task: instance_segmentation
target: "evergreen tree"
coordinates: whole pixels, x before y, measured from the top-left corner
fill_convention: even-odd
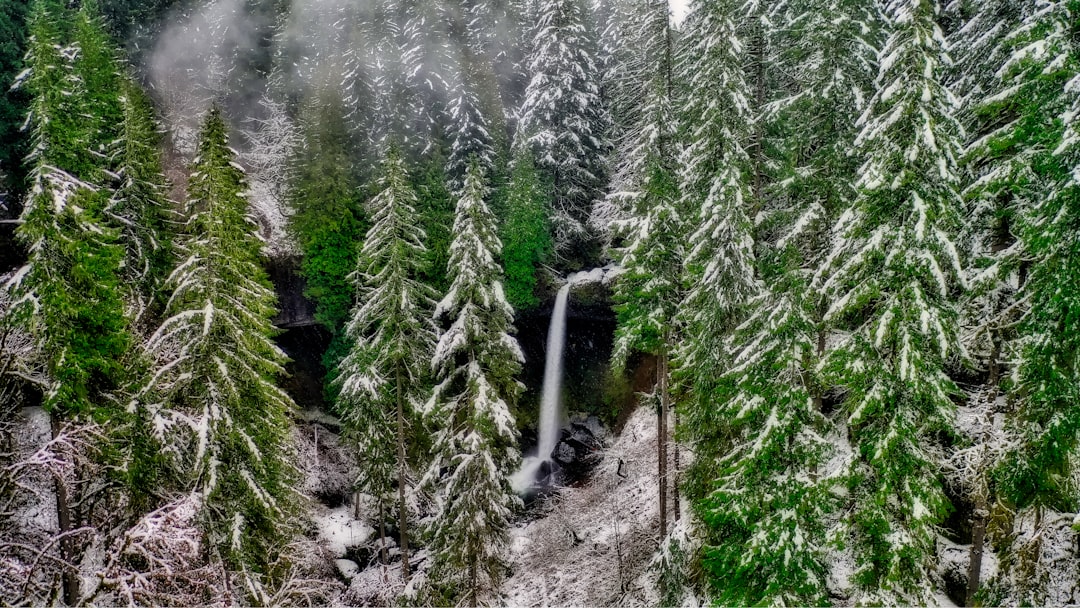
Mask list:
[[[92,2],[74,16],[59,2],[36,0],[30,9],[30,39],[25,86],[31,101],[30,128],[32,150],[28,160],[32,187],[23,207],[17,234],[30,252],[27,262],[6,285],[16,300],[7,314],[31,335],[46,362],[47,381],[42,402],[53,423],[54,435],[65,424],[81,429],[100,422],[102,435],[97,442],[95,460],[123,467],[123,450],[108,445],[129,422],[121,400],[133,340],[126,320],[119,276],[124,251],[104,216],[109,198],[105,180],[109,170],[103,147],[112,140],[90,113],[106,113],[112,91],[101,89],[118,68],[108,49],[95,47],[93,41],[105,41],[94,29],[100,25],[92,14]],[[82,552],[71,532],[85,523],[94,501],[85,483],[71,487],[59,476],[56,480],[56,508],[62,560],[78,564]],[[76,571],[66,570],[61,574],[64,602],[72,605],[79,600],[80,582]],[[107,479],[96,495],[107,496],[111,485]]]
[[[596,60],[600,76],[601,96],[611,122],[609,136],[612,142],[617,145],[626,135],[624,131],[634,123],[639,107],[639,100],[634,96],[649,77],[641,72],[642,44],[648,44],[649,34],[641,29],[643,3],[624,0],[595,0],[592,7],[598,38]]]
[[[892,0],[888,5],[891,31],[880,62],[878,90],[860,121],[862,130],[856,142],[863,155],[858,199],[837,224],[839,239],[825,267],[830,276],[822,284],[831,299],[825,320],[851,333],[827,356],[831,379],[846,391],[842,406],[855,453],[846,472],[850,494],[849,536],[859,565],[854,577],[865,603],[925,603],[932,600],[926,582],[934,575],[936,528],[950,507],[942,487],[939,441],[955,434],[953,396],[957,389],[946,373],[947,360],[960,354],[955,301],[963,286],[963,270],[953,239],[958,226],[957,161],[959,127],[954,117],[954,99],[940,82],[947,60],[942,33],[936,22],[939,8],[935,0]]]
[[[120,236],[127,250],[123,264],[124,276],[129,292],[128,296],[130,313],[136,325],[147,322],[147,312],[154,314],[163,282],[167,275],[171,249],[169,232],[166,226],[170,205],[166,197],[167,185],[164,178],[160,148],[161,140],[150,100],[133,80],[125,79],[120,100],[123,113],[121,146],[117,154],[115,164],[120,183],[113,195],[109,210],[110,216],[120,227]]]
[[[855,182],[859,162],[851,149],[858,132],[856,123],[873,91],[883,18],[874,4],[852,0],[831,0],[824,6],[811,0],[786,0],[775,26],[785,34],[777,45],[778,71],[793,74],[789,90],[770,104],[769,121],[775,129],[775,145],[778,161],[778,182],[768,188],[775,202],[769,205],[769,217],[759,231],[765,240],[780,249],[791,244],[804,253],[803,268],[814,272],[830,250],[830,229],[840,214],[850,207],[855,195]]]
[[[685,261],[685,283],[690,286],[677,314],[686,334],[677,356],[680,373],[692,392],[685,405],[684,422],[688,439],[696,444],[695,461],[688,470],[686,491],[691,500],[700,501],[707,494],[715,461],[730,447],[711,431],[722,426],[713,403],[714,382],[725,365],[721,358],[724,337],[736,324],[746,302],[758,289],[754,276],[753,244],[746,212],[748,192],[744,174],[748,159],[744,146],[749,112],[741,43],[736,31],[737,2],[694,2],[684,24],[684,40],[676,69],[686,97],[680,117],[681,140],[679,184],[689,237]]]
[[[776,258],[790,262],[787,274],[774,267],[766,275],[772,289],[749,300],[750,317],[736,328],[723,347],[734,356],[730,367],[720,377],[715,388],[717,431],[730,449],[714,461],[715,478],[700,505],[701,517],[714,541],[705,548],[705,563],[717,601],[724,604],[767,605],[824,605],[828,600],[826,583],[825,532],[833,502],[831,479],[818,476],[831,451],[828,426],[813,397],[813,387],[805,368],[807,356],[813,352],[814,321],[797,294],[806,287],[805,275],[796,271],[798,250],[787,250],[770,255],[768,263],[780,265]]]
[[[475,90],[477,77],[470,73],[475,70],[467,64],[460,69],[453,88],[448,110],[450,121],[450,151],[447,161],[446,174],[451,192],[458,192],[462,188],[469,163],[474,157],[488,175],[495,169],[496,157],[495,143],[482,110],[480,99]]]
[[[120,98],[123,87],[123,76],[120,69],[117,49],[107,33],[97,0],[86,0],[81,3],[72,25],[71,59],[73,84],[84,92],[76,98],[78,115],[71,119],[81,145],[85,147],[83,154],[86,168],[76,168],[77,177],[112,187],[112,158],[116,152],[116,142],[120,139],[123,114]]]
[[[474,0],[466,4],[465,18],[469,35],[469,46],[474,57],[492,67],[497,89],[498,108],[518,108],[528,81],[522,67],[524,61],[522,39],[523,21],[526,17],[523,3],[516,0]]]
[[[172,293],[166,307],[167,318],[147,342],[158,365],[137,398],[152,422],[163,451],[172,461],[183,488],[203,495],[199,517],[210,542],[230,570],[264,572],[280,547],[295,502],[295,473],[289,453],[290,411],[296,406],[273,382],[287,359],[272,340],[275,331],[269,320],[276,314],[274,293],[260,264],[261,241],[255,231],[244,194],[245,178],[227,144],[227,130],[220,111],[215,105],[206,116],[190,178],[185,233],[177,247],[184,259],[167,280]]]
[[[627,217],[613,226],[623,245],[613,251],[624,271],[618,278],[614,295],[619,319],[612,358],[616,369],[623,369],[630,354],[636,350],[658,356],[658,445],[660,532],[662,540],[667,534],[669,478],[668,463],[669,358],[675,344],[673,325],[683,295],[682,276],[684,221],[679,208],[679,193],[675,166],[674,73],[673,35],[669,21],[667,0],[652,0],[639,3],[634,23],[641,35],[633,57],[628,60],[628,68],[643,84],[624,82],[625,89],[636,92],[641,101],[640,117],[628,126],[610,203],[625,210],[617,215]]]
[[[952,12],[958,14],[960,27],[950,34],[950,48],[954,61],[951,72],[951,88],[960,100],[963,108],[971,109],[995,91],[1000,90],[1001,76],[998,72],[1010,55],[1007,41],[1016,30],[1029,6],[1034,4],[1026,0],[984,0],[980,2],[967,2],[954,0],[951,4],[957,5]],[[968,115],[969,121],[975,117]]]
[[[359,189],[354,179],[349,132],[341,99],[337,91],[325,89],[315,93],[303,109],[300,118],[301,141],[293,158],[288,195],[290,229],[295,236],[303,255],[302,272],[306,281],[305,295],[315,301],[317,321],[333,333],[339,333],[349,316],[354,296],[347,276],[355,269],[356,253],[365,229]]]
[[[392,108],[393,113],[406,112],[406,131],[398,135],[415,155],[430,153],[446,123],[446,105],[450,97],[447,75],[453,73],[452,49],[454,45],[450,32],[454,9],[444,0],[407,0],[391,4],[400,24],[400,40],[398,41],[406,105]]]
[[[581,0],[539,0],[536,5],[536,24],[527,62],[530,79],[519,114],[518,130],[523,142],[533,153],[535,164],[553,188],[552,219],[556,245],[561,251],[587,239],[585,224],[594,201],[598,199],[605,181],[604,158],[608,145],[605,139],[606,119],[599,89],[599,75],[594,54],[595,44]]]
[[[499,15],[477,12],[483,10],[503,11],[505,7],[498,6],[498,2],[468,3],[462,14],[456,14],[451,23],[451,36],[457,50],[455,57],[457,74],[452,91],[464,85],[475,95],[477,110],[489,134],[488,140],[496,160],[494,167],[501,171],[501,165],[507,158],[511,141],[508,120],[508,111],[501,98],[499,70],[500,61],[505,61],[506,47],[514,38],[492,46],[490,21],[499,19]],[[461,166],[461,176],[467,166],[467,156],[462,159],[466,164]],[[454,104],[452,93],[450,103]],[[477,5],[488,4],[487,7]],[[498,175],[498,170],[492,176]]]
[[[817,605],[827,602],[825,534],[834,502],[831,492],[834,479],[818,476],[831,452],[829,424],[821,413],[822,390],[814,370],[824,347],[823,310],[808,283],[828,249],[830,222],[853,200],[856,166],[849,153],[863,99],[872,88],[876,10],[862,2],[803,3],[787,2],[777,18],[785,38],[777,44],[781,71],[795,75],[788,95],[774,102],[765,118],[773,129],[783,180],[769,188],[774,199],[768,206],[768,219],[759,225],[757,271],[767,288],[747,302],[748,318],[735,328],[722,350],[734,354],[731,366],[721,374],[716,391],[718,429],[731,448],[716,461],[716,478],[704,502],[704,519],[716,541],[704,551],[720,603]]]
[[[1035,3],[999,1],[979,4],[954,38],[961,62],[956,66],[957,78],[953,88],[961,97],[968,144],[963,160],[968,184],[963,193],[968,206],[960,246],[970,257],[970,290],[964,305],[965,345],[975,364],[986,373],[984,383],[971,392],[967,405],[969,417],[979,422],[968,430],[971,446],[959,451],[953,458],[968,461],[959,470],[967,472],[959,485],[968,491],[965,497],[974,504],[971,557],[967,595],[972,602],[981,584],[982,559],[992,507],[997,501],[997,486],[992,480],[992,468],[998,467],[1005,437],[993,421],[1016,334],[1017,321],[1024,310],[1018,296],[1028,273],[1022,226],[1034,202],[1041,196],[1044,149],[1057,132],[1053,124],[1062,109],[1060,82],[1040,76],[1042,58],[1030,62],[1022,51],[1014,60],[1013,54],[1037,40],[1023,16]]]
[[[26,75],[24,71],[24,58],[27,48],[27,12],[28,3],[23,0],[4,0],[0,5],[0,141],[6,142],[0,149],[0,213],[11,212],[16,207],[22,188],[23,172],[21,161],[26,151],[26,142],[21,130],[27,109],[28,98],[21,84],[22,77]]]
[[[413,160],[414,152],[413,147],[426,145],[426,141],[418,142],[411,132],[414,109],[419,106],[415,91],[408,85],[406,78],[408,73],[404,61],[402,25],[399,21],[395,2],[378,2],[372,20],[374,47],[371,54],[372,90],[374,98],[372,129],[372,138],[375,142],[383,144],[390,141],[399,140],[404,142],[403,151],[407,161]]]
[[[30,19],[32,42],[28,60],[31,71],[26,86],[32,97],[31,127],[33,150],[30,160],[33,189],[25,203],[18,233],[31,253],[26,267],[15,277],[25,306],[15,307],[28,313],[26,320],[51,360],[52,387],[46,397],[46,406],[55,409],[58,416],[97,415],[96,409],[115,410],[112,400],[104,396],[120,387],[124,374],[124,358],[131,341],[124,315],[118,276],[124,250],[117,244],[117,235],[103,220],[109,192],[97,183],[81,180],[75,173],[100,181],[105,175],[102,158],[86,148],[85,130],[70,128],[72,116],[91,103],[86,99],[102,93],[84,88],[91,83],[81,81],[71,60],[75,49],[62,45],[60,21],[65,15],[63,7],[48,0],[40,0],[33,5]]]
[[[447,272],[453,235],[452,230],[454,214],[454,199],[448,187],[445,170],[445,164],[438,153],[433,153],[429,159],[419,163],[413,174],[412,183],[418,198],[417,204],[418,218],[426,236],[426,245],[425,261],[421,275],[422,282],[441,293],[448,290],[451,280]]]
[[[509,409],[521,388],[514,378],[524,358],[512,335],[512,311],[502,290],[502,274],[496,260],[501,248],[495,229],[495,220],[486,203],[487,190],[478,161],[471,162],[457,205],[449,268],[452,279],[450,290],[436,308],[436,317],[450,319],[450,327],[441,335],[432,360],[438,383],[424,410],[426,418],[435,429],[433,460],[424,482],[437,490],[435,512],[429,525],[430,547],[434,562],[431,575],[435,591],[475,604],[487,594],[496,590],[502,578],[507,556],[511,510],[518,501],[511,489],[508,474],[519,462],[516,425]]]
[[[1018,222],[1030,202],[1023,191],[1033,177],[1029,155],[1035,149],[1008,143],[1009,133],[1015,125],[1017,91],[1010,94],[1004,89],[1023,80],[1002,74],[1014,46],[1023,44],[1016,34],[1022,20],[1020,2],[1001,0],[979,4],[971,17],[954,36],[955,53],[960,60],[956,67],[957,79],[952,88],[960,98],[968,144],[963,160],[968,185],[963,193],[968,207],[960,242],[963,250],[971,254],[972,281],[969,300],[966,305],[967,324],[975,326],[966,345],[977,362],[993,369],[993,386],[1002,376],[999,370],[1005,337],[998,327],[1012,324],[1011,313],[1016,297],[1016,280],[1023,247],[1017,245]],[[1035,79],[1031,79],[1024,89],[1030,89]]]
[[[508,302],[518,311],[536,307],[540,302],[535,293],[541,265],[547,261],[552,252],[552,246],[547,205],[548,197],[528,150],[522,147],[517,150],[504,196],[505,216],[499,231],[503,245],[503,267],[506,280],[506,294]]]
[[[418,432],[410,423],[414,419],[435,339],[430,312],[434,305],[429,288],[418,281],[417,276],[424,259],[424,233],[414,222],[416,197],[409,185],[404,163],[396,151],[391,149],[384,163],[384,174],[379,183],[381,190],[368,204],[373,222],[361,250],[356,276],[361,304],[355,308],[346,330],[353,347],[340,365],[338,380],[340,384],[336,407],[350,435],[354,437],[361,470],[360,487],[378,501],[381,515],[385,508],[393,504],[396,489],[402,561],[404,576],[409,577],[407,491],[409,468],[407,456]],[[385,534],[380,517],[380,537]]]
[[[1005,584],[1010,601],[1036,604],[1061,602],[1051,584],[1055,559],[1041,548],[1050,536],[1050,523],[1080,509],[1077,490],[1078,437],[1080,416],[1075,405],[1079,382],[1075,333],[1080,290],[1076,275],[1080,258],[1075,236],[1080,226],[1080,128],[1077,121],[1080,95],[1080,48],[1075,37],[1080,5],[1067,1],[1035,2],[1035,9],[1011,37],[1016,48],[1002,69],[1007,93],[990,100],[1012,119],[996,133],[990,149],[1002,152],[994,186],[1012,191],[1027,202],[1020,230],[1026,256],[1033,261],[1020,295],[1029,306],[1017,326],[1019,337],[1012,398],[1018,406],[1007,427],[1012,440],[994,472],[995,486],[1007,510],[1015,513],[1012,544],[1006,548],[999,582]],[[1065,574],[1076,580],[1075,568]]]

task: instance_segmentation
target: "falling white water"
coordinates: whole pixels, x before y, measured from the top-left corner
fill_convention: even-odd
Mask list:
[[[557,295],[548,332],[546,360],[545,364],[539,427],[539,441],[536,455],[523,459],[522,468],[511,478],[515,489],[520,492],[529,488],[536,480],[536,476],[544,462],[549,461],[559,441],[562,376],[562,363],[565,339],[566,314],[570,283],[566,283],[560,290]]]
[[[560,428],[560,413],[562,378],[562,363],[565,339],[566,313],[570,284],[563,286],[557,295],[548,332],[547,349],[543,386],[538,448],[537,457],[548,460],[558,444]]]

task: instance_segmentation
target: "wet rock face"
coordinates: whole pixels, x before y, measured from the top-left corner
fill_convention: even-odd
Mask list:
[[[596,416],[575,415],[571,417],[571,423],[568,428],[563,429],[562,439],[557,446],[553,456],[556,467],[555,481],[560,485],[573,485],[585,479],[594,467],[603,461],[604,440],[609,433]]]
[[[24,248],[18,241],[15,236],[15,232],[17,225],[12,223],[4,223],[0,225],[0,274],[13,270],[25,263],[26,257],[26,253]],[[3,213],[0,213],[0,219],[7,219]]]
[[[308,325],[285,329],[275,340],[278,345],[290,360],[286,365],[286,375],[280,378],[280,385],[302,409],[314,409],[330,412],[330,404],[326,402],[326,396],[324,388],[325,370],[322,359],[331,341],[331,334],[320,325]]]
[[[559,488],[580,486],[586,482],[596,468],[604,460],[603,451],[612,435],[599,418],[578,412],[571,415],[569,424],[561,430],[561,438],[551,456],[551,460],[543,462],[536,472],[532,487],[523,496],[531,517],[539,516],[544,507],[543,499],[558,493]]]
[[[270,279],[274,286],[277,297],[279,313],[272,321],[275,326],[283,329],[316,325],[314,303],[307,299],[304,294],[306,283],[300,272],[300,257],[281,257],[268,260],[266,267]]]
[[[608,418],[608,405],[605,401],[605,382],[610,369],[610,361],[616,324],[616,317],[609,300],[603,298],[589,302],[582,302],[575,286],[568,301],[564,358],[563,402],[565,410],[581,411]],[[527,387],[519,401],[517,415],[522,426],[529,428],[535,427],[538,416],[542,388],[547,338],[554,300],[553,294],[551,300],[536,310],[520,313],[515,320],[516,336],[525,356],[525,362],[520,379]]]

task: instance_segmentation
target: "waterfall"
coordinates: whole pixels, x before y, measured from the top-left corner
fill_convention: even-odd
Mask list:
[[[562,286],[557,295],[548,332],[546,358],[543,383],[538,449],[537,456],[543,460],[549,460],[559,441],[561,393],[563,375],[562,370],[562,363],[565,339],[566,313],[570,284]]]
[[[569,282],[560,289],[557,295],[547,336],[547,348],[542,391],[538,449],[535,456],[524,458],[520,471],[512,477],[513,486],[520,492],[528,489],[536,480],[536,476],[543,464],[551,460],[551,455],[558,444],[560,434],[561,392],[563,376],[562,363],[565,340],[566,314],[570,286]]]

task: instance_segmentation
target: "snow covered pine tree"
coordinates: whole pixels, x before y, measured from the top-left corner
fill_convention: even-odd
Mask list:
[[[396,149],[391,149],[385,158],[379,193],[368,202],[373,222],[361,250],[355,278],[358,289],[358,303],[346,328],[353,346],[339,366],[337,410],[356,446],[361,473],[359,488],[376,498],[380,508],[379,537],[385,538],[383,511],[393,504],[396,490],[403,577],[409,578],[407,491],[410,477],[409,445],[417,441],[419,430],[412,424],[426,379],[436,331],[430,315],[434,305],[430,288],[418,281],[417,275],[424,261],[424,232],[414,224],[416,196],[409,185],[404,163]]]
[[[850,493],[848,533],[858,566],[854,579],[859,589],[858,601],[870,604],[925,604],[934,602],[927,581],[934,577],[936,529],[950,507],[943,490],[940,438],[955,435],[953,397],[958,389],[946,374],[946,362],[959,354],[956,302],[964,287],[964,273],[953,239],[959,226],[956,158],[960,128],[954,116],[954,99],[940,82],[947,60],[943,35],[936,21],[939,10],[937,0],[892,0],[887,4],[891,31],[881,57],[876,94],[859,122],[863,129],[855,142],[864,159],[856,202],[837,222],[838,241],[818,277],[830,300],[825,321],[850,333],[826,356],[827,378],[846,392],[842,406],[854,450],[847,474]]]
[[[286,357],[272,341],[276,298],[259,260],[262,246],[245,197],[245,177],[227,143],[227,131],[220,109],[214,105],[206,115],[188,187],[187,223],[177,248],[183,259],[166,282],[171,292],[165,311],[167,318],[147,342],[157,366],[137,397],[138,405],[146,410],[181,487],[203,494],[198,519],[218,557],[230,571],[240,573],[248,591],[261,585],[260,577],[286,540],[297,497],[294,484],[295,472],[289,452],[291,398],[275,385],[275,377],[282,373]]]
[[[747,302],[760,289],[754,277],[754,259],[750,220],[747,216],[748,189],[743,176],[749,159],[745,147],[749,113],[742,44],[737,35],[735,20],[740,4],[735,0],[693,2],[684,24],[685,37],[677,63],[677,72],[686,96],[680,117],[680,164],[679,185],[691,247],[686,253],[684,282],[691,286],[677,314],[686,336],[676,353],[678,372],[691,392],[681,410],[688,440],[695,444],[696,456],[688,471],[685,490],[701,516],[709,508],[700,502],[711,490],[715,463],[729,448],[712,430],[721,427],[715,402],[716,379],[729,362],[717,356],[727,335],[737,324]]]
[[[440,337],[432,360],[438,383],[425,408],[425,417],[435,429],[433,452],[434,457],[423,483],[436,492],[436,510],[428,525],[433,560],[432,584],[435,604],[461,600],[473,605],[499,589],[507,556],[511,510],[518,501],[507,477],[520,460],[517,444],[518,430],[509,409],[521,386],[514,378],[524,358],[512,332],[512,310],[506,301],[501,284],[502,272],[496,261],[502,247],[495,233],[495,218],[486,204],[487,190],[479,163],[474,160],[469,166],[455,214],[449,271],[453,281],[449,291],[436,308],[436,317],[450,320],[450,326]]]

